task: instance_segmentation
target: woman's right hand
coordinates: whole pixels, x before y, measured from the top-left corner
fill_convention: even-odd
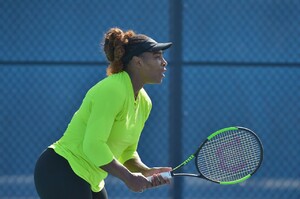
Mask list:
[[[144,190],[152,187],[151,182],[144,176],[140,173],[133,173],[131,172],[118,161],[114,159],[109,163],[107,164],[100,167],[100,168],[113,175],[117,177],[123,181],[127,186],[129,189],[135,192],[143,192]]]
[[[151,182],[144,176],[140,173],[131,173],[127,179],[126,178],[125,183],[130,190],[134,192],[142,192],[147,189],[152,187]]]

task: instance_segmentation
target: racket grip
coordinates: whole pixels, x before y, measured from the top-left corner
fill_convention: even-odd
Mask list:
[[[165,179],[171,179],[172,177],[171,173],[169,172],[163,172],[159,174]],[[149,180],[147,181],[152,182],[153,178],[153,176],[150,176],[146,178]]]

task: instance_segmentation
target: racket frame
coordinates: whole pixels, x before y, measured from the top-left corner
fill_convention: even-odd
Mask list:
[[[207,138],[200,146],[195,153],[189,156],[186,160],[176,167],[170,172],[171,176],[185,176],[201,178],[205,179],[212,182],[224,185],[228,185],[240,183],[246,180],[252,176],[259,168],[261,165],[263,158],[263,147],[261,142],[257,135],[251,130],[247,128],[243,127],[228,127],[219,130],[213,133],[209,136]],[[251,173],[247,175],[242,178],[232,181],[215,181],[206,177],[200,171],[198,167],[197,158],[198,154],[203,146],[214,137],[220,134],[232,130],[242,130],[250,132],[256,139],[259,144],[261,153],[260,156],[260,161],[258,165],[255,170]],[[183,173],[174,173],[174,171],[175,171],[187,164],[194,158],[195,158],[195,165],[197,169],[198,173],[199,174]]]

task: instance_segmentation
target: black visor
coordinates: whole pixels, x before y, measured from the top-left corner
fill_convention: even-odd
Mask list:
[[[137,56],[145,52],[154,52],[168,49],[172,44],[171,42],[165,43],[159,43],[149,37],[148,37],[145,39],[141,40],[141,42],[133,43],[135,44],[130,45],[130,48],[128,45],[127,52],[123,58],[123,62],[126,63],[127,63],[131,60],[133,56]]]

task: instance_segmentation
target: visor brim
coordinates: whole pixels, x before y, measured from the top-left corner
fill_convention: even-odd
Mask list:
[[[172,46],[172,42],[167,42],[169,43],[156,43],[153,47],[146,51],[153,52],[163,50],[165,50],[171,47]]]

